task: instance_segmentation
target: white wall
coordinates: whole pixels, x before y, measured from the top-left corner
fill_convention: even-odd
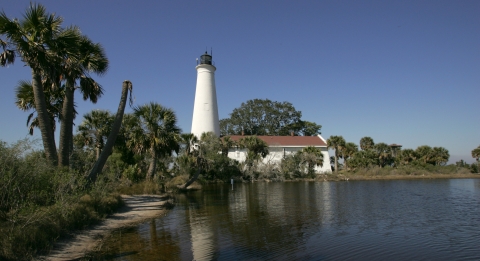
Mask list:
[[[305,147],[277,147],[271,146],[273,147],[269,147],[269,153],[263,160],[263,164],[280,164],[283,157],[285,153],[285,156],[296,153],[296,152],[301,150]],[[322,151],[323,157],[324,163],[323,161],[323,166],[316,166],[315,169],[317,173],[332,173],[330,162],[330,157],[328,151],[326,147],[317,147]],[[231,148],[228,153],[228,157],[236,160],[240,162],[244,162],[246,158],[246,149],[235,148]]]

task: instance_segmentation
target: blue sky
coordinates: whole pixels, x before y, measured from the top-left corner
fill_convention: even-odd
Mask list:
[[[291,102],[297,110],[301,110],[304,119],[322,125],[322,136],[341,135],[348,141],[358,143],[363,136],[370,136],[377,142],[402,144],[404,148],[415,148],[421,145],[440,146],[450,150],[450,163],[462,159],[472,163],[471,150],[480,145],[480,1],[243,1],[57,1],[49,0],[37,2],[46,6],[47,10],[63,17],[65,26],[78,25],[84,34],[103,45],[110,61],[109,71],[103,76],[95,77],[105,90],[105,95],[95,104],[82,101],[80,95],[76,96],[79,115],[74,123],[80,124],[84,114],[94,109],[105,109],[116,112],[123,80],[132,80],[136,106],[155,101],[176,111],[182,131],[190,132],[196,81],[196,58],[207,50],[213,49],[213,59],[217,68],[216,81],[220,120],[225,118],[244,101],[256,98]],[[2,92],[0,96],[0,140],[11,142],[27,137],[26,119],[28,115],[14,106],[14,88],[19,80],[30,80],[30,70],[18,59],[14,65],[0,69]],[[0,7],[10,17],[21,17],[29,4],[30,0],[3,0]],[[40,138],[38,129],[34,137]]]

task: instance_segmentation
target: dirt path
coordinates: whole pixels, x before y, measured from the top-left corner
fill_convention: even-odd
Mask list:
[[[39,257],[37,260],[48,260],[52,261],[67,260],[78,260],[85,256],[86,253],[92,251],[101,241],[106,236],[113,230],[134,225],[149,219],[159,217],[166,214],[167,208],[165,207],[169,204],[168,196],[164,195],[136,195],[134,196],[121,196],[126,204],[118,212],[110,216],[99,224],[72,237],[55,243],[54,247],[48,256]]]

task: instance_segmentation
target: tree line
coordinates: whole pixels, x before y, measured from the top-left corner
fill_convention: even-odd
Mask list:
[[[379,167],[382,168],[388,166],[392,167],[407,166],[424,166],[428,165],[439,166],[445,166],[449,160],[450,155],[448,150],[443,147],[433,147],[426,145],[419,146],[415,149],[402,149],[400,145],[394,144],[389,145],[383,142],[375,143],[373,139],[368,136],[361,138],[359,142],[360,146],[352,142],[346,142],[342,136],[331,136],[327,141],[327,147],[334,150],[334,156],[332,156],[333,168],[337,172],[340,168],[338,162],[339,159],[343,159],[343,164],[342,168],[345,170],[355,170],[361,168]],[[472,157],[478,161],[480,153],[480,146],[472,151]],[[478,172],[477,164],[472,164],[472,172]]]
[[[134,112],[130,114],[125,114],[122,123],[113,152],[113,158],[106,164],[121,166],[122,172],[117,174],[135,181],[144,179],[163,178],[167,175],[173,176],[180,175],[194,176],[200,168],[203,179],[208,180],[228,180],[232,178],[258,178],[262,171],[262,160],[269,155],[269,149],[266,143],[255,135],[246,136],[237,141],[232,140],[229,136],[218,137],[212,133],[203,133],[200,138],[190,133],[182,133],[176,123],[175,113],[170,109],[164,108],[159,104],[153,102],[142,106],[134,107]],[[85,115],[74,138],[74,152],[90,159],[98,158],[102,151],[113,121],[113,116],[110,112],[103,110],[93,110]],[[289,157],[295,158],[294,163],[290,162],[288,167],[290,172],[296,173],[290,177],[301,177],[307,174],[313,175],[315,166],[323,164],[323,155],[319,149],[314,147],[308,147]],[[228,153],[231,148],[245,149],[245,162],[239,162],[228,157]],[[282,168],[277,168],[277,172],[273,177],[280,178]],[[131,174],[132,167],[137,170]],[[146,173],[142,177],[140,173]],[[291,159],[287,157],[287,161]]]

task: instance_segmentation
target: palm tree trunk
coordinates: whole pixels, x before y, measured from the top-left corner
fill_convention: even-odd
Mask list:
[[[125,80],[122,85],[122,92],[118,109],[116,114],[115,119],[113,126],[106,143],[99,157],[87,178],[91,183],[95,182],[98,175],[102,170],[107,160],[111,153],[118,134],[121,126],[128,95],[128,90],[132,91],[133,87],[131,81]]]
[[[339,172],[338,171],[338,157],[337,152],[338,148],[336,149],[335,150],[335,173]]]
[[[200,165],[197,171],[192,178],[191,178],[183,185],[178,185],[177,187],[182,190],[186,190],[188,186],[189,186],[198,179],[198,177],[202,170],[202,168]]]
[[[95,147],[96,153],[96,159],[97,161],[100,157],[101,150],[99,146],[98,145]]]
[[[69,166],[69,161],[70,149],[73,139],[72,135],[73,131],[73,123],[74,93],[74,83],[68,81],[66,85],[65,94],[62,111],[62,119],[60,133],[60,137],[58,161],[59,166]]]
[[[343,157],[344,161],[345,170],[349,171],[348,170],[348,168],[347,161],[349,157],[344,155]]]
[[[49,118],[45,100],[44,89],[42,85],[41,78],[40,74],[33,69],[32,70],[32,83],[35,103],[35,107],[37,114],[40,132],[41,132],[42,139],[47,160],[53,165],[56,165],[58,160],[54,134],[52,123]]]
[[[198,168],[196,172],[186,183],[182,185],[178,185],[177,188],[179,188],[181,190],[187,190],[188,186],[189,186],[198,179],[199,174],[202,172],[203,160],[200,155],[198,158],[197,156],[197,164]]]
[[[97,161],[100,157],[103,147],[103,136],[97,131],[95,140],[96,140],[95,148],[96,150],[96,159]]]
[[[151,180],[154,176],[156,170],[157,154],[156,150],[155,150],[152,145],[151,151],[152,157],[146,177],[147,180]]]

